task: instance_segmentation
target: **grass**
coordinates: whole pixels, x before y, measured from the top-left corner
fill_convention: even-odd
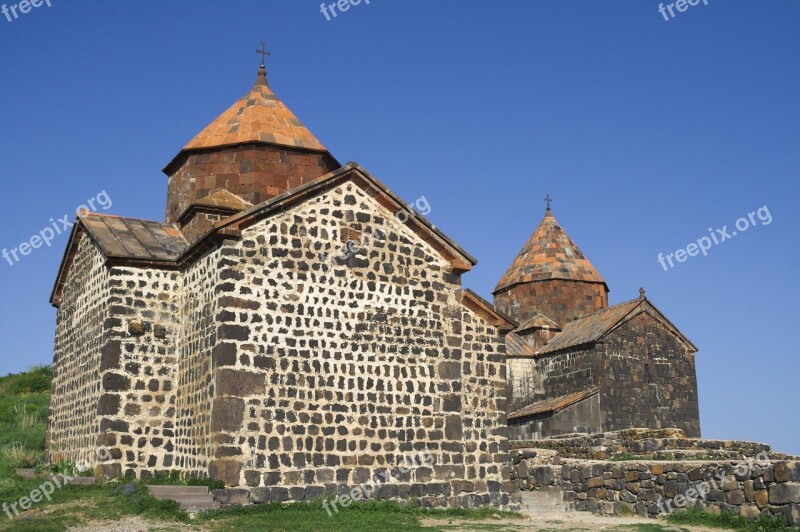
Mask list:
[[[421,519],[475,521],[475,530],[507,530],[507,525],[480,522],[489,519],[521,517],[517,514],[499,512],[492,508],[429,510],[412,504],[404,505],[387,501],[358,502],[343,510],[329,515],[320,501],[290,504],[269,504],[213,510],[191,517],[174,502],[154,499],[148,493],[145,484],[138,482],[122,483],[106,483],[93,486],[69,486],[55,492],[51,502],[42,502],[29,512],[9,521],[0,515],[0,530],[19,531],[44,530],[56,532],[91,521],[117,521],[125,517],[139,516],[163,529],[185,529],[190,526],[194,529],[223,532],[230,531],[312,531],[325,530],[347,532],[382,530],[404,531],[427,530],[447,530],[450,526],[445,523],[424,528]]]
[[[27,372],[0,378],[0,462],[18,467],[33,467],[41,460],[44,449],[44,441],[46,426],[46,420],[50,398],[50,387],[52,372],[50,366],[36,366]]]
[[[144,484],[151,485],[188,486],[207,486],[210,490],[215,489],[222,489],[226,487],[224,481],[205,478],[197,478],[191,477],[181,478],[180,472],[171,470],[169,474],[158,474],[148,479],[144,480]]]
[[[781,516],[771,516],[763,512],[756,521],[750,521],[736,514],[728,513],[713,514],[694,509],[687,509],[682,511],[669,514],[666,518],[668,522],[675,524],[695,525],[749,532],[784,532],[789,531],[800,532],[800,527],[789,527],[785,519]]]
[[[212,511],[191,517],[173,501],[157,500],[149,495],[146,485],[204,485],[212,489],[224,487],[221,482],[208,479],[182,478],[177,471],[138,482],[120,480],[88,486],[68,486],[55,490],[50,501],[41,501],[11,521],[0,511],[0,530],[23,531],[59,531],[90,521],[117,521],[126,517],[139,516],[163,530],[183,530],[188,525],[205,530],[220,531],[277,530],[306,531],[327,530],[349,532],[380,530],[423,530],[422,519],[472,521],[483,530],[507,530],[503,525],[481,522],[489,519],[521,517],[517,514],[497,511],[493,508],[432,510],[422,508],[415,504],[401,504],[385,501],[357,502],[330,517],[320,501],[292,504],[269,504]],[[42,463],[52,372],[49,366],[36,366],[27,372],[0,378],[0,502],[11,503],[25,497],[44,483],[46,479],[21,479],[14,474],[14,468],[32,467],[44,472],[75,474],[74,465],[66,463],[45,467]],[[424,530],[448,530],[450,525],[444,523]]]
[[[174,501],[155,499],[148,494],[146,486],[140,483],[111,483],[88,486],[68,486],[54,491],[51,501],[44,501],[35,505],[33,509],[10,520],[5,516],[0,516],[0,529],[12,531],[28,531],[32,530],[63,531],[69,527],[90,521],[99,520],[115,521],[128,516],[139,516],[151,520],[185,523],[189,522],[189,515]],[[43,480],[33,481],[33,487],[38,486]]]

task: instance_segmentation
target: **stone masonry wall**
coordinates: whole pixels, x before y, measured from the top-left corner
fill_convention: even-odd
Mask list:
[[[107,335],[105,327],[110,308],[109,295],[109,274],[104,265],[103,256],[89,237],[83,234],[80,238],[73,265],[66,280],[60,309],[57,314],[57,321],[53,367],[52,395],[48,418],[47,450],[51,460],[76,463],[80,460],[89,461],[94,459],[100,433],[98,414],[98,403],[101,393],[101,381],[98,376],[101,369],[101,352]]]
[[[603,430],[611,431],[637,427],[657,429],[671,427],[681,428],[688,437],[700,437],[699,411],[694,356],[681,341],[662,324],[648,313],[640,313],[609,334],[597,348],[604,350],[601,401],[604,417]]]
[[[520,284],[494,295],[494,303],[498,310],[511,317],[520,324],[527,322],[540,312],[562,327],[575,319],[604,308],[608,307],[608,293],[603,283],[590,283],[562,280],[548,280]]]
[[[183,275],[183,285],[181,305],[181,331],[179,336],[175,445],[176,453],[175,468],[199,476],[207,476],[211,458],[210,454],[211,442],[210,408],[213,394],[211,367],[219,363],[221,356],[221,348],[215,348],[217,328],[216,320],[226,318],[229,314],[218,312],[219,286],[223,284],[221,264],[226,260],[219,249],[214,249],[192,264]]]
[[[541,388],[535,391],[533,396],[525,399],[519,408],[541,400],[566,396],[598,385],[602,377],[599,353],[590,349],[576,349],[568,351],[564,351],[537,357],[532,360],[536,365],[536,372],[541,380]]]
[[[166,220],[174,223],[191,203],[207,196],[217,190],[227,190],[255,205],[324,175],[338,168],[338,164],[328,154],[288,148],[282,148],[261,144],[254,144],[247,147],[235,147],[211,149],[183,154],[166,170],[169,176]],[[189,233],[187,237],[191,240],[197,235]]]
[[[224,245],[220,252],[226,258],[218,305],[219,320],[212,377],[214,395],[211,418],[211,474],[232,486],[249,487],[261,501],[274,497],[300,499],[363,483],[397,467],[404,457],[428,450],[435,458],[432,468],[418,468],[403,478],[392,477],[386,492],[417,496],[430,505],[493,499],[502,504],[505,433],[505,366],[502,336],[465,310],[460,303],[460,277],[448,272],[449,264],[353,183],[348,183],[244,230],[241,241]],[[364,234],[381,232],[344,264],[328,267],[323,254],[334,254],[343,246],[344,234]]]
[[[173,439],[175,432],[176,404],[175,387],[178,364],[176,348],[179,331],[179,304],[181,292],[180,274],[175,271],[165,271],[152,268],[112,267],[110,271],[111,300],[113,304],[106,326],[108,339],[104,348],[101,372],[104,394],[99,398],[98,408],[103,443],[109,450],[114,462],[103,465],[103,473],[108,476],[146,476],[155,471],[168,471],[174,467],[175,452]]]
[[[525,501],[530,492],[561,493],[556,502],[565,503],[568,510],[585,511],[608,515],[635,514],[652,517],[691,506],[712,513],[729,512],[754,520],[762,512],[784,516],[791,524],[800,524],[800,462],[798,458],[771,451],[768,445],[751,442],[686,438],[679,429],[631,429],[626,431],[560,437],[533,442],[513,442],[509,456],[511,489],[515,494],[512,499]],[[592,456],[619,457],[640,452],[649,457],[618,461],[602,461],[583,458]],[[667,456],[684,458],[666,460]]]
[[[727,512],[753,519],[763,512],[783,515],[793,524],[800,524],[800,462],[761,462],[757,461],[725,462],[648,462],[588,463],[567,460],[562,467],[561,480],[565,501],[577,510],[610,515],[631,512],[650,517],[687,507],[693,507],[714,513]]]
[[[539,440],[543,437],[580,432],[587,433],[593,433],[600,430],[601,422],[600,399],[599,394],[595,394],[563,409],[558,412],[509,420],[509,437],[511,441],[532,440]]]

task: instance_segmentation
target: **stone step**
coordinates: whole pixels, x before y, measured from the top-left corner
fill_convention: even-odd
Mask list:
[[[556,513],[566,511],[567,506],[563,501],[563,492],[560,486],[548,486],[537,490],[531,491],[520,492],[521,503],[524,509],[529,513],[539,514],[544,513]]]
[[[165,486],[149,485],[148,489],[152,496],[161,495],[171,496],[174,495],[209,495],[209,491],[207,486]]]
[[[37,478],[37,474],[35,470],[30,468],[19,468],[15,470],[15,474],[20,477],[26,479],[32,479]]]
[[[220,504],[211,500],[206,501],[190,502],[180,502],[181,508],[185,510],[195,512],[204,511],[212,509],[220,509]]]
[[[206,486],[147,486],[152,497],[162,500],[173,500],[179,503],[180,507],[185,510],[194,512],[220,508],[220,504],[216,502]]]
[[[94,477],[75,477],[70,479],[67,483],[69,485],[94,485],[97,479]]]

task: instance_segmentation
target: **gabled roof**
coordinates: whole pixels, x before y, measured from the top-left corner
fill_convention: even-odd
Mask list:
[[[178,228],[171,224],[95,213],[87,213],[78,217],[78,221],[82,224],[107,258],[140,259],[152,261],[173,261],[188,248],[188,243]]]
[[[497,310],[493,305],[473,291],[469,289],[463,289],[461,301],[464,306],[471,310],[487,322],[496,327],[501,331],[510,331],[517,325],[513,320]]]
[[[51,294],[51,304],[59,306],[64,284],[76,252],[79,239],[84,233],[92,239],[107,260],[114,259],[157,264],[168,266],[174,263],[189,246],[182,234],[175,225],[89,212],[79,214],[73,228],[59,271],[54,288]]]
[[[571,322],[564,326],[563,330],[536,352],[537,356],[596,342],[630,318],[642,312],[648,312],[665,325],[694,351],[698,348],[687,338],[645,297],[640,297],[593,313]]]
[[[558,324],[540,312],[537,312],[535,316],[515,329],[514,333],[521,333],[536,328],[560,331],[561,330]]]
[[[192,202],[178,218],[179,222],[188,217],[194,210],[211,210],[229,214],[234,214],[246,210],[254,205],[227,190],[218,190],[216,192]]]
[[[306,149],[323,152],[328,151],[296,117],[292,112],[273,92],[268,85],[266,78],[266,72],[263,67],[259,71],[257,81],[249,92],[208,125],[183,148],[184,151],[256,142]]]
[[[523,247],[495,288],[494,294],[519,284],[554,279],[600,283],[606,284],[598,272],[557,222],[549,207],[541,223]]]
[[[94,213],[79,217],[63,259],[51,300],[55,306],[59,306],[61,292],[77,246],[77,235],[85,228],[106,258],[167,268],[181,268],[190,263],[219,238],[238,238],[243,229],[267,217],[281,213],[345,182],[352,181],[380,204],[394,213],[404,212],[403,223],[449,263],[454,273],[462,273],[470,270],[478,261],[426,219],[411,208],[376,178],[352,161],[338,170],[218,222],[198,241],[190,246],[175,225],[98,214]],[[508,319],[493,310],[502,320]],[[517,325],[513,321],[511,328]]]
[[[462,273],[471,269],[478,261],[474,258],[424,217],[411,208],[385,185],[355,162],[350,162],[344,166],[332,172],[257,205],[243,212],[217,222],[204,238],[215,233],[224,232],[228,235],[235,236],[243,229],[264,218],[291,208],[295,205],[335,187],[347,181],[352,181],[380,204],[395,214],[404,211],[404,224],[439,253],[444,258],[450,262],[455,273]]]
[[[535,349],[528,344],[519,336],[515,332],[511,332],[505,336],[506,348],[506,355],[512,357],[534,357],[536,353]]]
[[[539,414],[544,414],[553,412],[556,413],[583,400],[596,394],[599,392],[599,388],[595,387],[568,395],[556,398],[540,401],[512,413],[507,416],[508,420],[526,417]]]

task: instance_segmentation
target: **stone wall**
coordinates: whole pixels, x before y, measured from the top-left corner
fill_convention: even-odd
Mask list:
[[[100,376],[104,390],[97,407],[102,435],[102,444],[107,447],[115,463],[103,464],[103,473],[108,476],[126,475],[135,477],[146,476],[155,471],[168,471],[174,467],[175,452],[173,439],[176,419],[177,341],[180,332],[179,307],[181,292],[180,274],[176,271],[116,266],[110,269],[111,300],[113,304],[106,326],[108,338],[104,347]]]
[[[541,415],[509,420],[509,438],[513,441],[538,440],[547,435],[567,434],[576,432],[594,433],[600,429],[601,410],[599,393],[596,393],[555,413],[549,413]]]
[[[213,395],[212,378],[212,368],[227,358],[224,343],[216,347],[217,320],[231,319],[231,314],[218,311],[219,287],[222,283],[221,275],[222,267],[229,262],[220,249],[214,249],[197,260],[184,272],[181,305],[181,327],[178,352],[177,391],[175,443],[176,453],[175,468],[195,475],[206,476],[211,459],[211,440],[210,407]]]
[[[757,443],[685,438],[680,430],[637,430],[592,435],[580,435],[533,442],[513,442],[509,456],[510,472],[510,489],[517,494],[511,498],[525,500],[526,493],[559,489],[568,510],[587,511],[607,515],[635,514],[653,517],[683,508],[693,507],[713,513],[730,512],[753,520],[762,512],[786,516],[792,524],[800,524],[800,462],[797,458],[773,452],[767,445]],[[651,460],[645,459],[606,461],[583,459],[592,454],[623,457],[631,452],[640,452],[652,457],[685,456],[685,460]],[[710,460],[692,459],[713,455],[718,457]]]
[[[562,467],[561,480],[565,498],[575,509],[610,515],[629,512],[652,517],[682,508],[693,507],[714,513],[727,512],[741,515],[752,520],[762,512],[785,515],[793,524],[800,524],[800,462],[648,462],[588,463],[567,460]]]
[[[562,327],[574,320],[601,309],[608,307],[608,291],[603,283],[591,283],[554,279],[520,284],[495,294],[494,303],[497,309],[522,324],[533,318],[538,313],[542,313]]]
[[[603,374],[601,392],[601,406],[603,410],[603,430],[612,431],[634,427],[661,428],[674,427],[682,429],[688,437],[700,437],[700,425],[694,353],[677,335],[648,313],[643,312],[631,318],[607,335],[596,349],[603,350]]]
[[[400,493],[409,490],[432,505],[494,497],[502,504],[503,463],[506,451],[504,342],[498,330],[461,306],[460,276],[449,273],[449,264],[356,185],[350,183],[243,230],[241,241],[225,243],[220,252],[230,260],[223,269],[217,313],[226,315],[218,327],[212,378],[214,394],[211,416],[212,474],[229,485],[258,489],[259,499],[270,498],[273,488],[299,498],[369,481],[396,467],[403,457],[426,450],[434,455],[434,465],[390,481]],[[337,253],[343,245],[343,234],[363,234],[368,231],[384,237],[375,238],[345,264],[329,266],[323,255]]]
[[[100,426],[98,418],[98,404],[102,391],[102,382],[99,376],[101,369],[101,352],[107,339],[106,327],[111,305],[109,298],[110,275],[104,264],[103,256],[88,236],[81,234],[73,265],[65,282],[61,308],[57,315],[51,402],[49,410],[46,449],[51,460],[73,462],[90,461],[94,458],[100,435]]]
[[[142,477],[171,470],[224,480],[230,489],[245,489],[251,502],[306,499],[372,482],[381,484],[380,497],[417,498],[427,506],[507,504],[506,360],[504,339],[497,325],[463,304],[460,275],[452,273],[452,265],[355,182],[347,182],[291,209],[242,228],[241,238],[223,240],[181,270],[106,264],[87,238],[79,253],[60,309],[59,350],[77,352],[84,344],[69,344],[71,326],[76,338],[92,338],[91,352],[73,367],[57,358],[54,445],[60,449],[107,447],[111,457],[100,469],[102,475]],[[345,261],[327,260],[355,237],[361,248]],[[432,457],[430,463],[403,472],[401,465],[421,454]],[[86,420],[65,411],[75,407],[79,396],[86,402]],[[69,438],[67,424],[79,425],[81,442]],[[78,308],[87,301],[99,302],[99,310]],[[71,322],[64,312],[76,308]]]
[[[248,146],[208,149],[180,154],[165,170],[169,177],[166,220],[170,223],[176,222],[179,216],[195,201],[205,197],[217,190],[227,190],[255,205],[309,182],[338,168],[338,163],[327,153],[258,144]],[[201,228],[187,227],[187,238],[192,242]]]
[[[681,429],[630,429],[622,431],[590,434],[570,434],[532,441],[513,441],[510,446],[514,449],[523,450],[533,448],[540,450],[545,449],[556,452],[564,458],[595,460],[614,458],[619,459],[628,456],[645,457],[662,460],[673,459],[685,460],[692,459],[750,459],[766,451],[772,460],[780,460],[790,458],[786,455],[771,451],[770,446],[762,443],[692,438],[688,438]]]

